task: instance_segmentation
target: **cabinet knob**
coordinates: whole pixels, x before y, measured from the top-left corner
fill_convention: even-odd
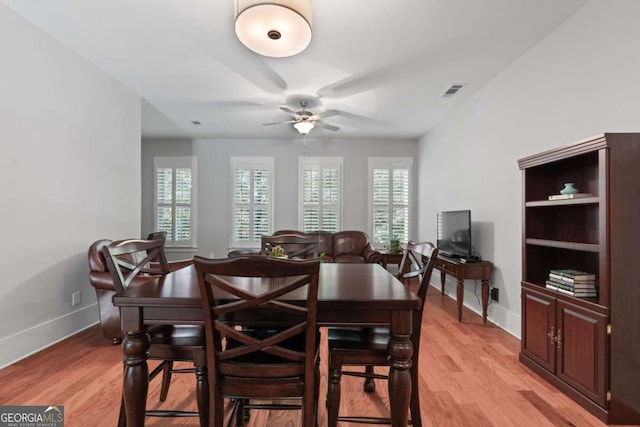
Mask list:
[[[561,350],[562,344],[562,336],[560,328],[559,330],[558,328],[556,340],[557,344],[557,349],[560,350]]]
[[[552,325],[551,328],[547,335],[549,339],[552,344],[554,343],[556,339],[554,333],[554,328]]]

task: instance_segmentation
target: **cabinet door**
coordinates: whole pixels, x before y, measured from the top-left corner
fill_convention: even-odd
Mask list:
[[[550,371],[555,373],[555,341],[556,337],[555,324],[556,299],[527,288],[522,288],[522,353],[523,353]]]
[[[606,334],[606,316],[569,303],[564,301],[557,301],[557,376],[602,406],[606,406],[606,395],[607,387],[605,374]]]

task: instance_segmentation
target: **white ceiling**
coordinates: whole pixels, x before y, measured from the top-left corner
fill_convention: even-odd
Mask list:
[[[288,58],[264,58],[250,51],[237,40],[233,30],[235,0],[2,0],[5,4],[143,97],[143,137],[293,138],[299,135],[290,125],[261,126],[264,122],[288,121],[291,116],[277,107],[285,105],[299,111],[296,101],[302,96],[314,103],[313,113],[337,108],[341,113],[323,120],[341,128],[336,132],[316,128],[308,135],[317,138],[418,138],[581,7],[588,0],[313,0],[313,38],[309,47],[299,55]],[[465,84],[464,88],[454,97],[442,98],[443,93],[453,84]]]

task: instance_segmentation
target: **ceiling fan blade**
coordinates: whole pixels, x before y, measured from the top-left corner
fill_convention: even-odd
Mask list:
[[[332,131],[337,131],[340,129],[339,127],[324,123],[320,122],[316,122],[315,125],[315,127],[323,128]]]
[[[288,86],[285,80],[259,56],[245,48],[236,37],[232,37],[233,40],[229,43],[211,43],[201,38],[197,39],[201,41],[197,48],[209,57],[214,59],[263,91],[270,93],[279,94],[286,90]],[[212,33],[212,37],[206,40],[226,40],[229,34],[233,33],[233,22],[229,20],[222,25],[210,26],[207,30]]]
[[[336,110],[326,110],[328,111],[321,112],[313,115],[314,118],[325,118],[334,116],[340,114],[340,111]]]
[[[417,71],[421,65],[426,63],[428,55],[414,55],[403,60],[383,66],[369,72],[361,72],[345,78],[324,87],[317,92],[319,96],[325,98],[340,98],[356,94],[407,78],[415,76]]]
[[[208,100],[204,99],[191,102],[173,102],[167,105],[193,110],[221,110],[225,111],[230,110],[257,111],[261,110],[272,109],[279,104],[276,102],[265,100],[239,99],[217,100]],[[160,106],[166,103],[159,103]]]
[[[290,108],[291,107],[285,106],[280,106],[279,108],[283,111],[293,115],[298,116],[297,112]]]
[[[381,125],[382,121],[375,119],[359,114],[348,111],[338,105],[339,117],[342,121],[342,119],[347,119],[344,121],[354,122],[358,122],[364,126],[370,126]]]
[[[261,125],[266,126],[271,125],[284,124],[289,124],[296,123],[296,121],[295,120],[291,120],[289,121],[280,122],[264,123]]]

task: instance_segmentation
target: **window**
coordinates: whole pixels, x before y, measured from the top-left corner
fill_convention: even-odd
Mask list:
[[[341,230],[342,166],[342,157],[299,157],[299,199],[300,203],[299,214],[299,228],[304,232],[310,232],[319,230],[331,232],[335,232]]]
[[[412,158],[369,158],[369,204],[370,208],[369,221],[369,227],[374,245],[384,246],[393,238],[398,238],[403,243],[407,242],[411,233],[412,189]]]
[[[155,191],[154,202],[154,231],[165,231],[167,235],[165,246],[170,247],[196,247],[196,206],[195,202],[197,161],[196,157],[154,157],[154,187]]]
[[[250,158],[246,157],[231,157],[231,247],[259,247],[262,235],[272,233],[273,201],[273,179],[274,161],[273,157]]]

